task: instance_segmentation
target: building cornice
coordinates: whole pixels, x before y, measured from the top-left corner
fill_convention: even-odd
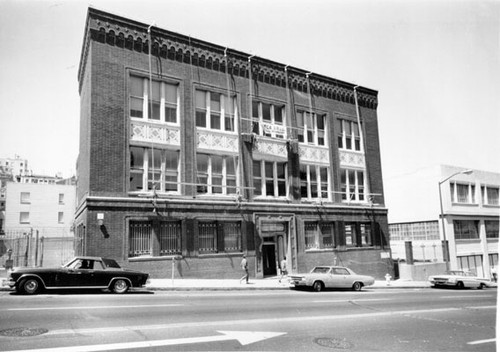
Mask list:
[[[354,90],[356,86],[359,105],[371,109],[376,109],[378,103],[377,96],[377,91],[318,74],[239,51],[173,32],[156,27],[151,27],[151,34],[153,39],[152,54],[158,57],[177,61],[211,70],[226,73],[248,79],[251,70],[253,79],[265,83],[285,88],[289,88],[306,93],[311,90],[312,94],[326,98],[354,104]],[[88,12],[78,75],[79,84],[81,88],[91,40],[128,50],[148,54],[149,49],[148,32],[150,25],[90,7]]]
[[[87,196],[84,201],[79,204],[76,211],[77,216],[87,208],[100,209],[98,208],[109,209],[110,207],[121,208],[149,208],[153,209],[156,205],[162,211],[171,211],[183,207],[190,207],[199,211],[209,208],[211,209],[220,208],[227,212],[232,206],[234,211],[241,212],[262,212],[263,207],[273,212],[280,211],[307,212],[305,213],[331,211],[346,214],[357,213],[362,212],[379,215],[386,215],[388,211],[386,207],[375,205],[371,206],[367,204],[352,205],[333,203],[299,203],[246,201],[227,200],[195,199],[189,197],[183,198],[124,197],[100,196]]]

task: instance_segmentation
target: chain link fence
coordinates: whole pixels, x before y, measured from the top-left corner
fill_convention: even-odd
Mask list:
[[[7,230],[4,235],[0,236],[0,267],[5,268],[13,266],[44,267],[61,265],[70,259],[74,256],[74,237],[73,233],[66,229],[56,228],[35,228],[31,229],[15,229]]]

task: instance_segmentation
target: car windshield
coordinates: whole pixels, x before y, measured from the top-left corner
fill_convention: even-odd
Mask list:
[[[115,260],[111,259],[107,259],[103,258],[103,261],[107,269],[108,268],[121,268],[117,262]]]
[[[316,267],[310,272],[313,273],[320,273],[325,274],[329,272],[330,270],[330,268],[328,267]]]

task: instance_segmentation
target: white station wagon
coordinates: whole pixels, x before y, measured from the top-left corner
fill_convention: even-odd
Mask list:
[[[360,291],[363,287],[373,285],[375,281],[373,277],[364,275],[359,275],[355,273],[349,268],[336,266],[318,266],[311,270],[311,272],[306,274],[299,274],[291,275],[289,280],[291,285],[297,288],[304,287],[309,287],[318,292],[326,288],[345,288]]]

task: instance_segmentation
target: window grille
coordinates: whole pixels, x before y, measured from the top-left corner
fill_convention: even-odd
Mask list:
[[[216,221],[212,222],[199,222],[199,253],[238,252],[242,249],[241,222],[219,222]]]
[[[224,251],[230,252],[239,251],[241,250],[241,226],[239,222],[233,223],[224,223],[223,227],[224,235]]]
[[[129,247],[129,257],[135,257],[145,255],[152,255],[152,226],[150,222],[134,222],[130,224]]]
[[[319,244],[317,240],[318,238],[317,234],[318,234],[317,224],[315,223],[305,223],[304,229],[305,237],[305,245],[306,249],[315,249],[319,248]]]
[[[199,251],[205,253],[213,253],[217,252],[217,235],[216,237],[217,229],[217,223],[199,223]]]
[[[322,241],[322,248],[332,248],[334,247],[333,236],[333,223],[327,223],[325,224],[321,224],[320,226]]]
[[[160,255],[164,255],[181,254],[181,226],[180,222],[161,222],[159,228]]]

